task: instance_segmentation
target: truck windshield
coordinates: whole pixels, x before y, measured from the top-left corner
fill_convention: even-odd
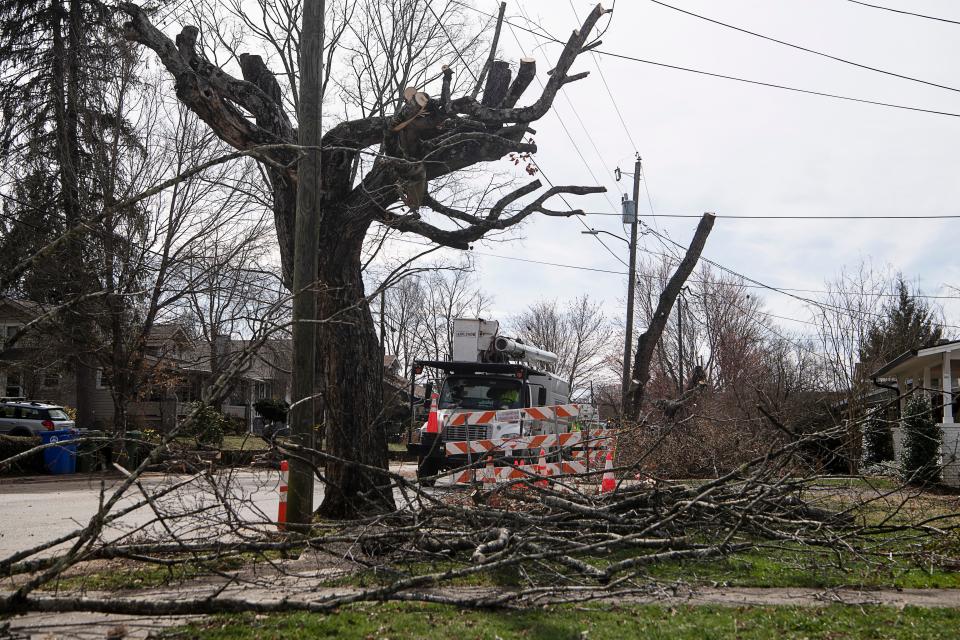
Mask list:
[[[520,381],[502,378],[492,378],[457,376],[451,376],[445,381],[439,400],[439,409],[470,409],[493,410],[520,408],[522,405]]]

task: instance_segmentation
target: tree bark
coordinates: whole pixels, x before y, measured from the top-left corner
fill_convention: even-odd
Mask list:
[[[333,456],[382,469],[388,468],[387,447],[379,384],[384,367],[372,316],[365,295],[361,272],[361,249],[367,227],[352,220],[339,223],[327,211],[325,217],[343,230],[339,237],[324,236],[319,247],[319,315],[321,319],[318,350],[323,374],[323,395],[326,412],[325,431],[325,450]],[[332,518],[348,518],[364,513],[394,510],[394,501],[388,476],[329,459],[326,463],[326,479],[337,491],[326,491],[320,510],[321,515]]]
[[[645,388],[650,378],[650,364],[675,302],[684,284],[694,269],[715,221],[715,216],[710,213],[704,213],[684,257],[669,280],[666,287],[660,295],[655,312],[648,328],[638,339],[626,416],[627,420],[635,421],[638,417],[643,403]]]
[[[510,87],[511,77],[511,72],[509,64],[505,61],[498,60],[492,62],[486,82],[481,103],[483,106],[494,107],[499,106],[503,101],[507,94]]]

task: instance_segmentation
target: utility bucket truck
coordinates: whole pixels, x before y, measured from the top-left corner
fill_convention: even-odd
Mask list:
[[[429,408],[436,400],[436,413],[409,438],[408,450],[418,456],[418,478],[429,478],[444,470],[482,463],[487,454],[472,452],[468,446],[466,453],[450,453],[448,443],[485,441],[570,432],[577,427],[573,417],[557,417],[556,413],[528,411],[523,409],[569,405],[570,386],[562,379],[546,370],[556,364],[559,356],[524,343],[522,340],[499,335],[499,322],[473,318],[454,319],[452,359],[448,361],[414,361],[413,374],[421,374],[426,367],[437,371],[435,378],[442,378],[437,394],[428,383],[425,403]],[[492,452],[499,465],[508,464],[513,457],[529,459],[540,452],[514,447]]]

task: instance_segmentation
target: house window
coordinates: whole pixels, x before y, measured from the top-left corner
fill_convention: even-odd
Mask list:
[[[22,325],[18,324],[7,324],[2,326],[2,339],[5,341],[9,340],[15,336],[22,327]]]
[[[56,373],[45,373],[43,379],[43,386],[46,388],[58,387],[60,383],[60,374]]]
[[[102,369],[97,369],[96,374],[96,389],[107,389],[111,388],[111,378],[110,374]]]
[[[6,374],[5,395],[7,397],[23,397],[22,374],[14,372],[9,372]]]

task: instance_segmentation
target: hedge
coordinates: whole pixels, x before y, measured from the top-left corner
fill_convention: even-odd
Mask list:
[[[18,436],[0,435],[0,460],[5,460],[30,449],[41,445],[41,438],[34,436]],[[20,460],[8,468],[0,470],[0,473],[44,473],[43,451],[39,451],[28,457]]]

